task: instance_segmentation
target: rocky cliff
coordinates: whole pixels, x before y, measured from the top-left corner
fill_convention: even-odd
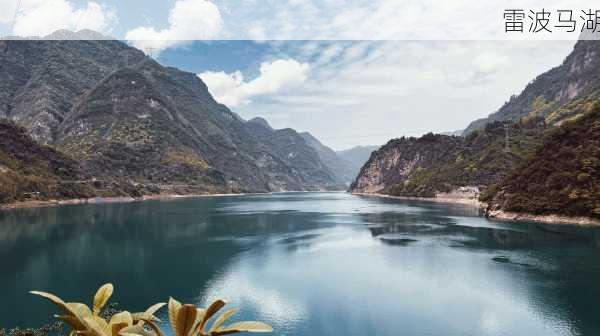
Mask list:
[[[564,121],[586,112],[596,99],[600,98],[600,46],[600,41],[588,40],[582,40],[577,42],[573,50],[561,65],[535,78],[519,95],[513,96],[497,111],[487,118],[476,120],[468,126],[462,134],[466,135],[476,129],[481,129],[487,123],[498,121],[510,121],[515,122],[523,119],[542,117],[548,125],[554,126]]]
[[[341,159],[350,164],[350,168],[349,173],[351,177],[350,181],[354,181],[360,171],[360,170],[365,163],[370,157],[372,153],[377,150],[381,146],[356,146],[346,150],[337,151],[336,153]]]
[[[461,188],[472,190],[479,190],[498,182],[531,155],[539,145],[540,135],[544,128],[543,124],[530,124],[518,123],[510,125],[508,149],[506,145],[506,132],[503,124],[497,122],[488,125],[483,129],[464,137],[428,134],[420,138],[406,138],[394,139],[373,154],[361,170],[349,191],[357,193],[378,193],[396,196],[417,197],[438,197],[442,194],[454,192]]]

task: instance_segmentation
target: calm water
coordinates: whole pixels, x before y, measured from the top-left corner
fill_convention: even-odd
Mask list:
[[[204,304],[212,297],[224,298],[244,311],[242,318],[262,320],[273,325],[277,335],[512,335],[600,335],[600,230],[521,223],[511,224],[488,221],[467,207],[360,197],[339,193],[298,193],[267,195],[154,201],[130,204],[88,205],[0,212],[0,327],[38,326],[50,320],[55,310],[51,305],[27,293],[31,289],[48,290],[70,301],[90,301],[93,291],[103,282],[112,281],[116,286],[114,300],[131,310],[139,310],[172,296],[182,301]]]

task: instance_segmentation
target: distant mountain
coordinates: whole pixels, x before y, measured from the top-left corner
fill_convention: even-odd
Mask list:
[[[352,176],[351,181],[353,181],[357,176],[360,170],[367,161],[373,152],[379,148],[379,146],[357,146],[350,149],[339,151],[336,152],[339,157],[346,162],[349,162],[351,166],[350,167],[349,175]]]
[[[354,168],[354,163],[343,158],[330,148],[324,145],[316,138],[311,134],[307,132],[300,133],[300,134],[308,145],[315,149],[321,160],[335,176],[338,182],[349,185],[356,176],[356,171]]]
[[[545,136],[543,144],[533,157],[525,162],[507,178],[496,186],[491,187],[486,197],[489,202],[488,214],[492,216],[499,216],[503,211],[541,215],[554,214],[594,217],[600,219],[600,101],[591,112],[575,120],[566,122],[557,128],[552,130]]]
[[[137,185],[155,186],[165,190],[181,190],[185,192],[260,192],[290,190],[318,190],[343,188],[312,148],[293,130],[271,130],[256,132],[255,122],[247,122],[213,99],[204,83],[194,74],[162,66],[138,50],[118,41],[59,40],[0,40],[0,118],[11,119],[23,126],[36,141],[50,145],[76,159],[78,163],[90,176],[103,179],[129,181]],[[59,37],[68,33],[58,32]]]
[[[600,46],[600,41],[582,40],[577,42],[573,50],[561,65],[537,77],[519,95],[513,96],[496,112],[483,119],[474,121],[464,130],[465,135],[476,129],[481,129],[487,123],[497,121],[509,121],[516,122],[523,118],[528,119],[542,117],[548,125],[553,126],[588,111],[594,101],[600,98]]]
[[[277,130],[273,129],[263,118],[256,118],[249,121],[247,124],[252,134],[258,139],[269,146],[286,165],[293,168],[284,174],[295,178],[287,183],[291,184],[299,182],[306,185],[310,185],[319,186],[313,190],[344,190],[345,186],[342,181],[338,181],[335,174],[320,157],[318,152],[314,148],[307,144],[303,136],[292,129],[288,128]],[[271,180],[276,181],[282,179],[277,169],[271,169],[276,173],[271,176]],[[300,190],[299,187],[288,185],[281,190]],[[267,161],[264,164],[272,164]],[[274,189],[278,187],[273,186]]]

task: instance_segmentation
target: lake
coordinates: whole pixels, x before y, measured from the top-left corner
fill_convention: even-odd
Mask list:
[[[117,204],[79,205],[0,212],[0,327],[36,327],[52,320],[55,308],[42,299],[27,293],[34,289],[52,292],[66,300],[90,303],[96,288],[104,282],[112,282],[116,286],[112,301],[130,310],[138,311],[172,296],[181,301],[203,305],[217,296],[242,309],[239,318],[262,320],[275,328],[273,335],[443,335],[447,336],[482,335],[600,335],[600,229],[528,223],[509,223],[486,220],[472,207],[349,195],[344,193],[282,193],[278,194],[192,198]],[[164,309],[158,317],[167,316]]]

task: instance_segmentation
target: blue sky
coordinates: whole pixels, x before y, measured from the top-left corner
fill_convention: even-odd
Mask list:
[[[561,63],[573,46],[573,40],[560,39],[519,41],[506,40],[502,32],[502,12],[505,5],[524,6],[520,1],[494,2],[467,0],[442,2],[434,0],[176,0],[161,1],[71,0],[0,0],[0,35],[44,36],[58,29],[91,29],[125,41],[143,50],[150,51],[160,62],[195,73],[206,82],[213,96],[246,119],[258,116],[265,117],[276,128],[291,127],[300,131],[309,131],[334,149],[345,149],[356,145],[383,144],[391,138],[405,135],[418,136],[430,131],[441,132],[463,129],[471,121],[494,112],[513,94],[517,94],[536,76]],[[524,3],[528,6],[558,6],[560,0],[531,0]],[[575,0],[562,4],[570,8],[585,8],[587,1]]]
[[[215,97],[245,118],[264,117],[277,128],[291,127],[301,131],[309,131],[334,149],[345,149],[356,145],[383,144],[391,138],[404,135],[418,136],[430,131],[441,132],[463,129],[471,121],[494,112],[513,94],[518,93],[536,76],[561,63],[573,47],[573,43],[568,41],[515,41],[509,42],[487,41],[285,41],[265,42],[243,41],[220,41],[216,42],[195,42],[162,52],[158,57],[161,62],[197,73],[204,80]],[[276,78],[272,73],[270,65],[277,65]]]

